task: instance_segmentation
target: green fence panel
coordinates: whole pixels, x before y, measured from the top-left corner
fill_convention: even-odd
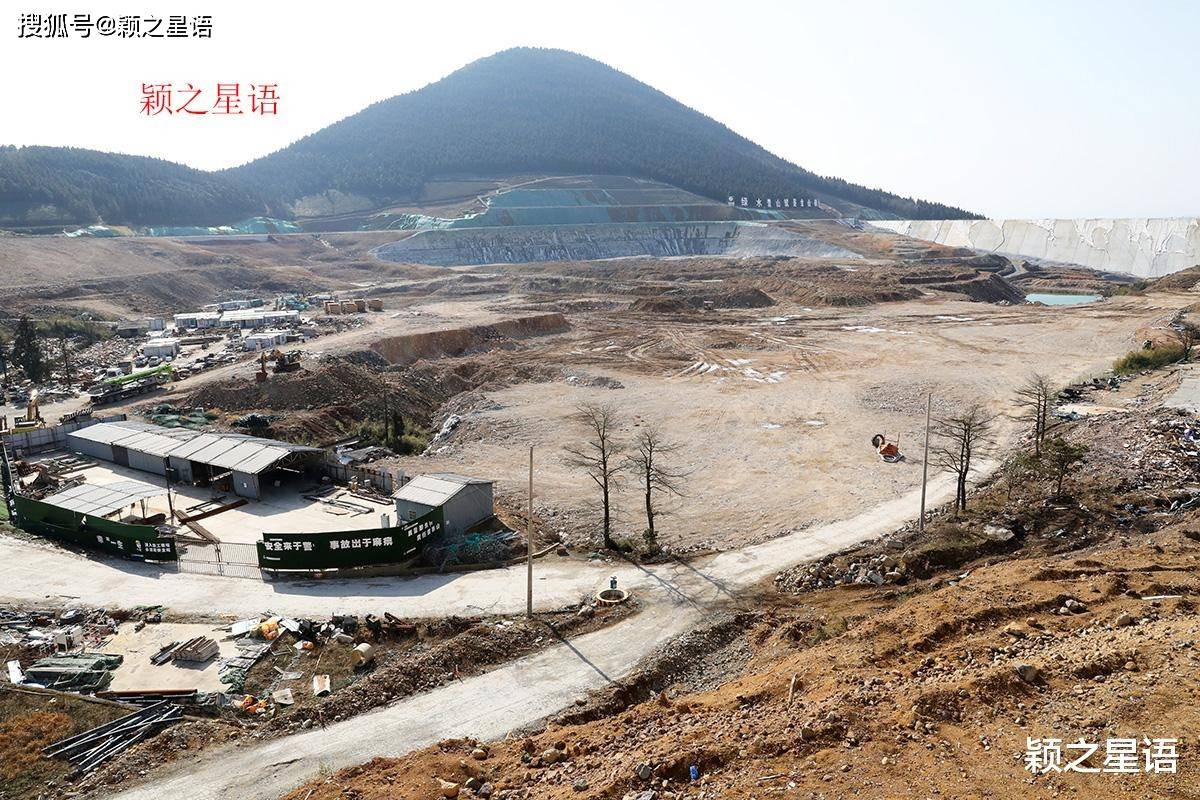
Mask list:
[[[123,537],[147,540],[154,540],[159,537],[156,528],[151,525],[142,525],[117,522],[113,520],[91,516],[86,516],[81,523],[82,528],[85,524],[88,529],[107,532],[119,535]]]
[[[159,539],[153,526],[127,524],[83,514],[17,495],[14,499],[18,527],[31,532],[67,541],[122,557],[136,560],[177,561],[178,553],[173,539]]]
[[[61,527],[99,531],[126,538],[137,538],[145,540],[154,540],[159,538],[155,526],[122,523],[100,517],[86,515],[64,508],[16,495],[17,512],[22,518]]]
[[[304,533],[263,533],[263,539],[257,544],[259,565],[262,569],[283,570],[318,570],[401,563],[418,554],[427,541],[442,533],[444,526],[443,509],[437,508],[420,518],[396,527],[338,532]]]
[[[76,515],[72,511],[18,495],[15,498],[15,509],[21,519],[36,522],[59,526],[76,527]]]

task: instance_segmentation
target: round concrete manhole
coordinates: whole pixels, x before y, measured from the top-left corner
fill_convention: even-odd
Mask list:
[[[601,590],[597,595],[597,602],[606,605],[615,605],[623,603],[628,599],[629,595],[627,591],[622,589],[610,589]]]

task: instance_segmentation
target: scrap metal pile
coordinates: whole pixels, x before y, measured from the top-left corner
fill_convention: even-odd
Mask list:
[[[75,768],[75,774],[87,774],[108,760],[156,733],[163,728],[182,720],[183,713],[180,707],[167,701],[162,701],[130,714],[71,737],[56,742],[43,749],[43,755],[67,759]]]
[[[80,472],[95,464],[93,460],[70,454],[55,457],[36,462],[21,460],[15,461],[19,492],[35,500],[85,482]]]
[[[82,647],[99,647],[117,630],[118,621],[105,609],[84,610],[76,608],[69,608],[61,611],[0,609],[0,645],[17,645],[34,654],[50,653]]]

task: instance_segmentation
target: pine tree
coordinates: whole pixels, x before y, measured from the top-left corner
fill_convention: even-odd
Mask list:
[[[33,381],[39,381],[44,377],[46,370],[45,359],[35,326],[29,318],[23,316],[18,323],[12,346],[11,356],[13,363],[23,368],[28,378]]]

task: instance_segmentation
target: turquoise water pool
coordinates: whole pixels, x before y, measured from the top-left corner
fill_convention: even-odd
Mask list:
[[[1036,302],[1048,305],[1064,306],[1086,304],[1101,300],[1101,295],[1093,294],[1069,294],[1047,293],[1031,293],[1026,295],[1026,301],[1032,303]]]

